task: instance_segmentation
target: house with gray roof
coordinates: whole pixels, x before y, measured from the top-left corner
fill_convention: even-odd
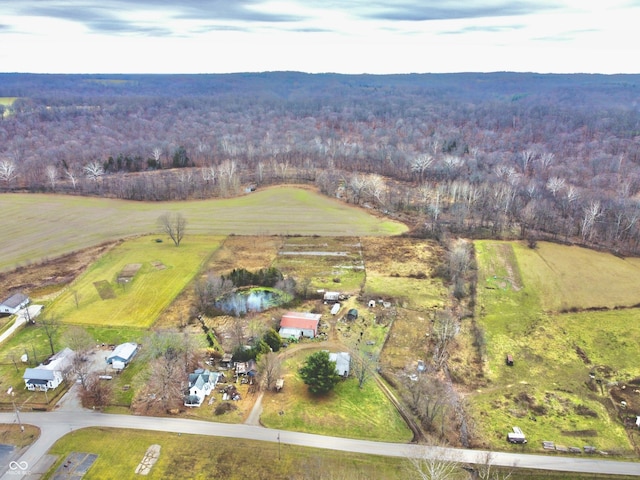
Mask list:
[[[189,386],[187,395],[185,396],[184,405],[190,407],[199,407],[207,396],[214,391],[216,385],[220,377],[220,373],[202,369],[197,369],[193,373],[189,374],[188,381]]]
[[[0,314],[7,314],[12,315],[17,313],[21,309],[25,307],[29,304],[29,297],[21,293],[15,293],[9,297],[4,300],[0,304]]]
[[[34,368],[27,368],[23,376],[26,388],[32,391],[46,391],[57,388],[63,381],[65,377],[70,370],[75,353],[71,349],[66,348],[51,357],[45,362]]]

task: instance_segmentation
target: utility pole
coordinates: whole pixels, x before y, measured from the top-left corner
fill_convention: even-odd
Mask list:
[[[12,402],[17,419],[21,432],[24,432],[24,426],[23,426],[19,415],[19,411],[16,405],[15,400],[14,398],[15,394],[13,391],[13,387],[11,387],[7,390],[7,394],[11,395]]]

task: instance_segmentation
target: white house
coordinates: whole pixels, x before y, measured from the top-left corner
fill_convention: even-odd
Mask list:
[[[329,360],[336,363],[336,372],[341,376],[346,377],[349,375],[350,367],[350,354],[347,352],[340,352],[336,353],[329,353]]]
[[[189,386],[188,393],[185,397],[184,405],[190,407],[199,407],[207,396],[214,390],[220,376],[219,372],[211,372],[208,370],[198,369],[193,373],[189,375],[188,382]]]
[[[117,346],[106,359],[106,363],[111,365],[116,370],[121,370],[125,368],[136,354],[138,350],[138,344],[133,342],[127,342],[129,343],[124,343]]]
[[[75,354],[70,348],[67,348],[57,353],[35,368],[27,368],[23,376],[26,388],[32,391],[45,391],[57,388],[64,379],[70,368]]]
[[[7,314],[12,315],[17,313],[21,309],[25,307],[29,304],[29,297],[21,293],[16,293],[0,303],[0,314]]]

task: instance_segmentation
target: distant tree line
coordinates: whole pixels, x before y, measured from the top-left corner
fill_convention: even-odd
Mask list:
[[[3,109],[0,119],[0,191],[56,192],[149,201],[233,196],[249,187],[281,183],[315,184],[323,193],[413,220],[418,235],[439,237],[449,231],[459,235],[568,241],[628,253],[638,253],[640,238],[640,111],[636,104],[640,76],[494,74],[366,76],[277,73],[246,75],[166,76],[117,76],[118,83],[86,76],[0,74],[0,96],[20,98]]]

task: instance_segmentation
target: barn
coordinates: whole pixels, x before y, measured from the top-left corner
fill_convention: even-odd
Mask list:
[[[281,318],[279,334],[283,339],[292,338],[290,337],[297,338],[303,337],[314,338],[317,336],[318,324],[322,314],[316,314],[304,312],[288,312]]]

